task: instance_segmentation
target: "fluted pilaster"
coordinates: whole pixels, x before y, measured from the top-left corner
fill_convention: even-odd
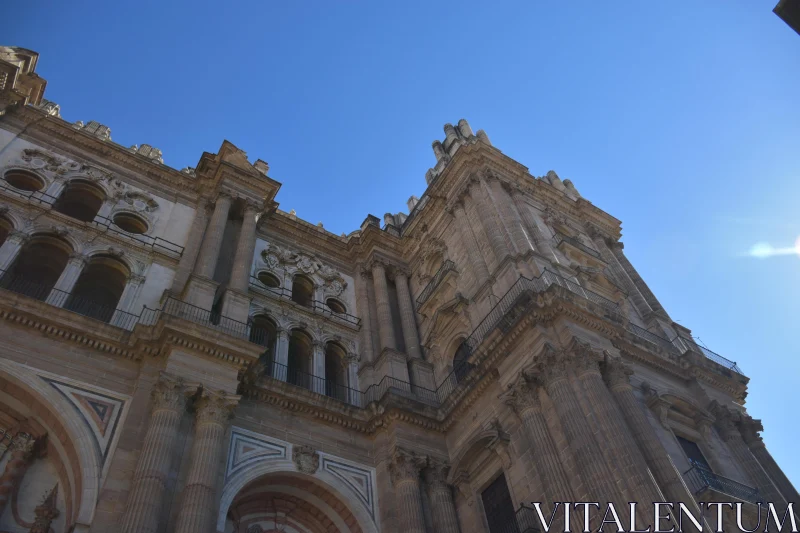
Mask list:
[[[671,460],[668,453],[656,434],[645,413],[642,405],[636,397],[628,377],[633,373],[621,360],[606,357],[603,366],[603,377],[625,419],[633,437],[641,450],[647,463],[668,500],[674,503],[683,502],[687,505],[694,505],[694,497],[687,489]]]
[[[479,217],[479,221],[484,227],[492,251],[497,263],[500,264],[508,252],[500,223],[497,213],[492,204],[491,198],[488,195],[483,182],[476,181],[470,185],[470,194],[474,201]]]
[[[558,451],[551,435],[544,416],[535,383],[521,375],[505,395],[503,399],[521,420],[524,432],[534,453],[535,465],[543,484],[546,508],[547,513],[551,512],[555,502],[573,502],[577,500],[559,456]],[[558,518],[563,521],[563,516]]]
[[[361,329],[360,333],[361,337],[362,356],[366,362],[371,362],[375,359],[374,351],[371,327],[371,312],[367,286],[369,273],[360,269],[355,281],[357,312],[361,319]]]
[[[125,533],[157,533],[161,508],[165,495],[167,477],[169,472],[173,448],[181,419],[185,410],[186,396],[182,381],[163,372],[152,393],[152,411],[142,449],[139,455],[125,511],[120,524],[120,529]]]
[[[234,258],[233,268],[230,280],[230,287],[241,292],[247,292],[249,284],[251,268],[255,249],[257,216],[259,210],[256,204],[248,202],[244,208],[243,221]]]
[[[490,275],[488,268],[479,248],[476,238],[472,231],[462,202],[456,202],[451,208],[455,219],[457,231],[467,248],[468,255],[477,283],[478,288],[482,286],[488,281]]]
[[[623,244],[619,242],[615,242],[610,247],[613,254],[619,262],[622,267],[650,307],[655,313],[660,314],[667,318],[669,318],[666,312],[663,308],[660,303],[625,255],[623,251]]]
[[[217,507],[215,499],[216,489],[215,485],[228,422],[238,397],[231,397],[222,392],[203,391],[196,404],[196,421],[189,468],[176,527],[174,533],[191,533],[212,532],[215,518],[214,513]]]
[[[603,380],[599,368],[600,356],[592,350],[589,345],[576,342],[573,349],[576,373],[583,386],[588,402],[591,406],[599,425],[603,428],[606,439],[604,446],[617,461],[622,475],[623,482],[628,488],[630,501],[636,501],[647,505],[640,508],[643,520],[650,520],[646,511],[651,503],[663,501],[657,487],[653,485],[647,473],[647,465],[636,443],[632,438],[622,414],[614,401]]]
[[[219,254],[225,227],[232,201],[231,196],[225,192],[221,192],[217,198],[214,210],[205,232],[201,247],[199,256],[197,260],[196,273],[201,276],[208,278],[212,278],[215,271]]]
[[[447,477],[449,470],[449,465],[441,461],[429,460],[428,465],[425,469],[424,474],[429,493],[434,529],[438,533],[460,533],[459,525],[451,486],[447,484]]]
[[[614,477],[593,435],[570,382],[567,370],[574,360],[569,352],[557,349],[546,343],[544,351],[535,368],[537,378],[544,386],[552,401],[579,471],[587,487],[589,501],[604,502],[613,502],[618,510],[625,508],[623,495],[613,481]]]
[[[378,322],[379,336],[381,344],[381,350],[388,348],[394,350],[396,349],[396,343],[393,326],[384,264],[378,260],[374,260],[371,267],[373,280]]]
[[[7,272],[11,266],[29,237],[28,235],[19,231],[12,231],[0,247],[0,271]]]
[[[413,308],[411,302],[411,296],[408,281],[408,274],[401,269],[397,269],[395,273],[395,283],[397,290],[397,296],[403,334],[407,356],[412,359],[417,359],[421,357],[418,332]]]
[[[618,260],[607,245],[604,236],[594,231],[592,238],[603,259],[608,265],[614,275],[623,286],[641,316],[646,317],[653,311],[649,304],[648,304]]]
[[[524,193],[520,187],[514,187],[511,191],[512,200],[533,241],[535,248],[540,254],[549,259],[553,258],[553,253],[549,239],[544,237],[530,208],[525,202],[524,197]]]
[[[208,213],[209,207],[206,199],[202,199],[196,208],[191,228],[172,283],[171,290],[176,293],[180,293],[183,289],[193,268],[196,263],[201,246],[201,244],[208,221]]]
[[[426,533],[419,479],[421,470],[426,464],[426,459],[413,453],[400,450],[396,450],[389,468],[396,494],[398,513],[401,518],[402,529],[403,533]]]

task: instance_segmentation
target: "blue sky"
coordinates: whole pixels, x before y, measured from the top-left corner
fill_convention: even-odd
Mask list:
[[[476,3],[280,2],[203,3],[30,2],[25,16],[0,22],[2,41],[41,52],[38,72],[48,80],[47,97],[61,105],[65,120],[97,120],[111,127],[113,140],[125,145],[147,143],[163,149],[165,162],[174,167],[194,166],[203,151],[216,152],[224,138],[271,164],[270,175],[284,184],[278,196],[281,207],[337,233],[354,231],[366,215],[404,210],[407,197],[424,192],[424,171],[435,163],[430,143],[443,137],[442,124],[467,118],[475,130],[483,128],[496,146],[540,176],[552,169],[572,180],[585,197],[623,222],[625,251],[673,318],[689,328],[713,350],[738,362],[752,380],[747,405],[753,417],[764,419],[766,444],[796,485],[800,485],[795,389],[800,370],[796,320],[800,317],[800,259],[796,253],[757,259],[746,254],[757,244],[791,249],[800,235],[798,204],[800,164],[800,37],[771,12],[777,0],[562,2]]]

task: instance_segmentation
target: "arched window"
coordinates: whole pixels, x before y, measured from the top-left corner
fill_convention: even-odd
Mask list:
[[[347,402],[347,387],[346,350],[338,344],[333,342],[327,342],[325,350],[325,395]]]
[[[306,388],[312,389],[312,375],[313,345],[311,337],[306,333],[299,329],[293,329],[289,339],[289,348],[287,366],[287,382]]]
[[[54,210],[81,221],[88,222],[92,222],[106,199],[106,195],[102,189],[89,181],[76,179],[69,182],[53,206]]]
[[[10,221],[3,217],[0,217],[0,246],[2,246],[5,241],[8,237],[13,229],[13,225]]]
[[[308,307],[312,307],[314,296],[314,284],[308,277],[301,275],[296,275],[293,280],[292,291],[292,300],[301,305]]]
[[[1,283],[2,287],[40,300],[46,300],[67,264],[72,248],[68,243],[54,236],[46,235],[38,235],[29,240],[20,252],[12,267],[4,275]]]
[[[29,192],[39,191],[45,187],[45,181],[34,173],[22,170],[11,170],[5,173],[4,178],[8,184],[17,189]]]
[[[269,288],[279,288],[281,285],[280,281],[274,274],[267,272],[258,272],[257,278],[262,284]]]
[[[273,376],[273,364],[275,357],[277,334],[277,325],[271,318],[265,315],[256,315],[252,320],[249,338],[250,342],[266,347],[260,361],[266,365],[265,371],[266,375]]]
[[[470,354],[464,338],[459,338],[454,342],[454,346],[452,347],[453,359],[453,371],[456,381],[461,381],[469,372],[472,368],[472,364],[468,362],[468,359]]]
[[[108,323],[113,316],[130,275],[130,271],[127,266],[115,257],[103,255],[99,255],[91,258],[79,277],[64,307],[70,310]]]
[[[346,307],[338,300],[334,298],[328,298],[326,301],[326,306],[333,312],[339,314],[346,314]]]

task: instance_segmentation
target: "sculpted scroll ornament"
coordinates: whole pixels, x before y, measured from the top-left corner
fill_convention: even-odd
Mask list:
[[[313,474],[319,469],[320,458],[318,453],[310,445],[293,446],[292,458],[298,470],[299,471],[306,474]]]
[[[529,410],[541,411],[541,407],[538,395],[536,390],[525,376],[520,375],[514,383],[509,385],[509,390],[500,397],[515,413],[521,414]]]
[[[38,149],[25,149],[22,153],[21,159],[27,163],[33,168],[42,169],[61,175],[71,171],[76,171],[80,169],[81,165],[77,162],[65,160],[54,155]]]

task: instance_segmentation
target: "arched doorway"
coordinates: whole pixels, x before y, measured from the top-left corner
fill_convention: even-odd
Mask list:
[[[302,474],[283,472],[265,475],[249,483],[240,490],[231,503],[226,513],[224,533],[350,533],[359,533],[365,531],[349,507],[353,505],[315,478]]]
[[[70,310],[108,323],[113,316],[131,273],[127,266],[115,257],[104,255],[99,255],[91,258],[79,277],[64,307]]]
[[[72,248],[67,242],[55,236],[45,234],[32,237],[25,245],[11,267],[4,275],[0,284],[3,288],[26,295],[39,300],[46,300],[67,264]],[[59,298],[59,302],[64,302],[63,298]]]

